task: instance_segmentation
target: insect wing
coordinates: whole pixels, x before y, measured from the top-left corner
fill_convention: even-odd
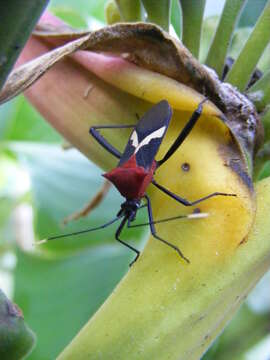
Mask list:
[[[141,166],[147,170],[151,167],[159,148],[168,128],[172,114],[172,110],[169,104],[166,100],[163,100],[155,105],[148,111],[141,118],[131,134],[126,147],[118,165],[120,166],[130,159],[132,155],[135,155],[137,165]]]

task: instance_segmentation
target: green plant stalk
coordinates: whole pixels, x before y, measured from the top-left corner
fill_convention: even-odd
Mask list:
[[[231,41],[234,30],[240,15],[242,9],[246,2],[246,0],[227,0],[224,7],[222,14],[220,18],[219,23],[212,42],[206,59],[206,65],[214,69],[217,73],[219,77],[221,77],[223,70],[227,53],[230,46]]]
[[[141,19],[141,7],[140,0],[114,0],[117,5],[123,21],[128,22],[133,22],[140,21]]]
[[[200,49],[201,35],[203,16],[205,5],[205,0],[179,0],[182,11],[182,42],[196,58],[198,58]]]
[[[182,20],[180,6],[179,0],[172,0],[171,13],[171,22],[177,35],[178,35],[179,40],[181,38],[182,24]]]
[[[268,70],[263,76],[263,77],[256,82],[248,91],[247,93],[250,99],[252,100],[256,107],[259,112],[263,111],[266,107],[266,106],[270,104],[270,70]]]
[[[123,21],[123,20],[119,11],[119,9],[117,5],[114,0],[110,0],[106,3],[105,10],[106,23],[110,25],[113,24]]]
[[[4,1],[0,2],[0,21],[1,25],[0,30],[0,89],[1,89],[7,77],[31,33],[40,16],[48,3],[48,0],[27,1],[15,0],[10,1]]]
[[[244,91],[255,68],[259,60],[270,40],[270,33],[269,29],[270,19],[270,0],[268,0],[263,12],[257,22],[254,28],[242,50],[239,55],[228,74],[225,80],[235,86],[237,86],[240,91]]]
[[[157,1],[149,0],[142,0],[143,5],[147,13],[147,22],[155,23],[156,24],[162,27],[165,31],[169,31],[170,19],[171,4],[171,0],[155,0]]]
[[[179,288],[167,286],[158,275],[148,267],[142,275],[144,280],[139,282],[138,273],[131,268],[129,275],[121,283],[109,299],[58,358],[60,360],[89,358],[94,359],[137,359],[143,356],[143,360],[158,359],[171,359],[194,360],[200,358],[216,336],[220,333],[242,303],[247,295],[259,279],[267,270],[270,264],[270,227],[268,219],[268,214],[270,210],[270,178],[260,182],[257,186],[257,212],[254,226],[245,242],[239,245],[232,257],[215,267],[214,271],[197,274],[187,288],[183,284],[183,277],[186,270],[182,269],[182,274],[180,278]],[[144,294],[148,283],[151,288],[150,292],[153,296],[150,302]],[[129,280],[137,284],[131,293],[128,283]],[[166,318],[163,317],[163,312],[167,312]],[[166,297],[161,296],[167,291]]]

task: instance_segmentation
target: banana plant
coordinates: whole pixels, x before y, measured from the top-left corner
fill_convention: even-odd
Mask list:
[[[235,61],[228,65],[227,57],[240,14],[246,2],[227,0],[204,64],[198,61],[203,14],[205,1],[180,1],[183,18],[182,42],[168,33],[170,1],[159,1],[160,8],[147,1],[136,2],[137,6],[133,11],[135,1],[112,1],[106,8],[109,25],[94,32],[76,31],[49,13],[45,13],[19,60],[18,66],[9,77],[0,95],[0,101],[5,102],[23,91],[31,103],[43,114],[45,119],[73,145],[106,171],[116,165],[110,155],[100,150],[87,134],[91,125],[131,124],[150,107],[165,98],[173,108],[172,122],[159,153],[160,158],[177,136],[200,101],[206,96],[209,100],[204,107],[203,116],[181,148],[155,177],[173,192],[192,200],[217,191],[236,194],[236,197],[215,198],[200,204],[200,210],[210,215],[204,219],[161,224],[158,228],[159,233],[175,244],[190,259],[190,265],[183,262],[169,249],[150,237],[140,258],[130,269],[107,300],[60,355],[58,359],[199,359],[232,318],[243,302],[247,295],[270,266],[270,229],[267,215],[270,209],[270,178],[260,180],[267,156],[266,152],[258,151],[264,144],[263,129],[269,122],[269,67],[257,83],[254,71],[269,42],[270,1],[266,2],[264,9]],[[193,211],[183,207],[151,188],[149,192],[153,205],[155,219]],[[108,141],[125,146],[125,138],[108,133]],[[182,164],[189,164],[189,172],[183,171]],[[142,22],[133,23],[121,22],[137,20],[139,15]]]

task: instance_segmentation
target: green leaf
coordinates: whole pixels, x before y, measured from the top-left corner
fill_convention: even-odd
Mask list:
[[[221,78],[227,54],[231,41],[233,33],[239,17],[239,15],[246,1],[247,0],[227,0],[224,7],[222,14],[220,18],[219,23],[206,59],[206,65],[214,69],[217,73]]]
[[[10,123],[10,119],[11,119],[14,117],[15,113],[15,100],[10,100],[12,101],[7,102],[0,107],[0,139],[1,141],[5,139],[6,134],[9,130]]]
[[[87,28],[87,14],[83,13],[81,13],[73,8],[68,6],[59,6],[51,9],[52,13],[56,16],[60,18],[71,26],[78,29],[79,28],[83,28],[83,29]]]
[[[270,17],[270,1],[268,0],[263,12],[257,22],[250,36],[228,74],[225,80],[233,85],[238,87],[240,91],[244,91],[255,68],[261,56],[264,51],[270,40],[270,33],[269,29]]]
[[[200,48],[200,52],[199,59],[201,63],[205,63],[207,54],[213,37],[214,32],[215,33],[219,18],[217,17],[219,16],[213,16],[206,18],[203,22],[202,27],[202,31]]]
[[[170,19],[171,4],[171,0],[159,0],[155,1],[151,0],[142,0],[143,5],[147,13],[147,22],[155,23],[156,24],[162,27],[165,31],[169,31]]]
[[[26,191],[28,190],[27,178],[20,168],[18,166],[15,160],[8,156],[4,153],[0,153],[0,256],[5,254],[5,251],[10,251],[13,247],[17,234],[16,230],[18,229],[14,226],[14,221],[13,212],[23,199]]]
[[[234,59],[236,59],[239,55],[243,46],[244,43],[246,42],[252,31],[252,28],[248,27],[249,28],[239,28],[234,32],[232,40],[230,49],[229,50],[229,56],[230,56]]]
[[[257,314],[250,309],[246,303],[240,309],[229,325],[217,340],[213,347],[209,350],[203,358],[203,360],[211,360],[244,359],[244,356],[247,350],[251,349],[255,344],[268,334],[268,325],[269,323],[267,314]]]
[[[140,0],[115,0],[116,3],[118,7],[120,14],[122,18],[125,22],[133,22],[140,21],[141,19],[141,5]]]
[[[198,58],[200,50],[201,35],[203,16],[205,5],[205,0],[179,0],[181,5],[182,11],[183,23],[182,38],[183,43],[196,58]]]
[[[0,76],[0,90],[19,55],[32,31],[43,11],[48,3],[48,0],[28,1],[14,0],[12,1],[4,1],[0,2],[1,25],[0,32],[0,65],[1,69]]]
[[[106,19],[107,24],[111,25],[122,21],[122,18],[117,5],[114,0],[109,0],[106,5],[105,9]]]
[[[105,17],[104,10],[106,2],[106,0],[93,1],[77,0],[76,1],[72,0],[51,0],[49,9],[53,8],[62,7],[68,7],[74,9],[74,11],[80,14],[85,18],[85,16],[93,17],[99,20],[100,21],[105,22]]]
[[[43,118],[29,103],[23,96],[20,96],[0,107],[0,113],[0,139],[6,141],[17,140],[29,141],[56,142],[58,143],[62,141],[61,137]]]
[[[261,57],[258,64],[258,68],[263,72],[269,70],[270,58],[270,43],[269,43]]]
[[[258,175],[258,180],[261,180],[270,176],[270,162],[269,160],[265,162],[260,170],[260,171]]]
[[[100,170],[76,150],[63,151],[60,147],[30,143],[11,143],[9,147],[17,156],[20,162],[29,172],[31,179],[35,217],[35,230],[38,240],[55,235],[74,232],[104,224],[114,218],[119,210],[122,199],[118,192],[112,189],[100,207],[87,218],[75,221],[64,228],[61,225],[64,218],[74,212],[83,207],[97,192],[103,183]],[[52,251],[56,251],[63,254],[68,252],[90,247],[95,246],[101,242],[114,242],[116,224],[104,229],[90,234],[85,234],[55,241],[50,242],[42,246],[42,249],[46,247]],[[142,227],[138,229],[129,229],[124,235],[126,240],[130,240],[141,235],[144,230]],[[143,210],[140,215],[143,216]],[[130,251],[127,250],[131,257]]]
[[[122,247],[115,244],[110,246],[106,245],[92,248],[73,256],[59,259],[45,257],[24,253],[18,250],[17,255],[17,264],[15,272],[15,300],[23,310],[26,319],[38,336],[38,345],[27,359],[31,360],[44,359],[55,359],[57,354],[68,344],[78,331],[103,302],[127,270],[129,254]]]
[[[249,27],[254,26],[263,9],[265,5],[268,0],[255,0],[257,1],[252,0],[248,0],[246,5],[241,15],[238,26],[242,28],[243,27]]]
[[[181,22],[182,22],[181,16],[181,12],[179,0],[172,0],[171,18],[171,22],[174,29],[180,40],[181,36],[181,30],[182,26]]]

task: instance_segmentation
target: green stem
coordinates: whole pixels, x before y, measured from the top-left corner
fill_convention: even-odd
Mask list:
[[[143,5],[147,13],[147,21],[153,23],[154,23],[162,27],[165,31],[169,31],[170,19],[171,0],[142,0]]]
[[[240,243],[232,258],[219,264],[214,273],[209,269],[205,272],[197,272],[197,277],[201,278],[200,283],[196,277],[196,285],[190,283],[191,277],[188,281],[188,293],[183,281],[183,275],[180,279],[181,296],[176,295],[173,287],[169,286],[169,291],[166,297],[159,297],[152,293],[153,289],[153,273],[147,274],[150,268],[143,265],[142,272],[144,277],[142,289],[137,277],[138,266],[133,268],[117,287],[110,298],[106,302],[60,355],[58,360],[109,359],[163,359],[200,359],[211,339],[219,333],[226,323],[233,315],[249,292],[261,276],[269,267],[270,261],[269,250],[270,246],[268,240],[270,233],[269,221],[266,214],[270,207],[270,181],[267,179],[256,185],[258,205],[254,226],[244,244]],[[161,280],[161,272],[157,273],[156,280],[159,285],[159,294],[168,283]],[[126,286],[129,281],[134,282],[135,285],[131,292]],[[150,290],[149,307],[146,299],[149,286]],[[182,269],[181,274],[185,273],[190,275],[190,269]],[[165,267],[164,274],[168,272],[168,266]],[[148,280],[151,278],[151,287]],[[164,316],[166,312],[167,321]]]
[[[230,45],[233,33],[241,12],[246,0],[227,0],[224,7],[220,20],[211,45],[206,59],[206,65],[214,69],[221,78],[223,70],[228,49]]]
[[[226,77],[226,81],[231,83],[232,85],[237,86],[240,91],[244,91],[255,68],[261,56],[264,51],[270,40],[270,33],[269,29],[270,19],[270,0],[266,4],[262,14],[258,20],[252,32],[243,48],[231,69]]]
[[[182,20],[182,18],[180,8],[179,0],[172,0],[171,11],[171,23],[179,39],[181,38]]]
[[[0,36],[0,89],[1,89],[6,79],[26,42],[39,18],[48,3],[48,0],[25,1],[17,0],[10,1],[0,1],[0,21],[1,25]]]
[[[182,39],[183,43],[196,58],[198,58],[199,54],[201,38],[202,23],[204,10],[205,6],[205,0],[179,0],[182,10],[182,20],[183,24],[182,35]]]
[[[119,22],[123,21],[123,20],[119,11],[119,9],[117,5],[114,0],[111,0],[107,2],[105,8],[105,15],[107,24],[111,25]]]
[[[121,13],[121,18],[126,22],[133,22],[140,21],[141,19],[141,5],[139,0],[115,0],[119,10],[120,15]]]

